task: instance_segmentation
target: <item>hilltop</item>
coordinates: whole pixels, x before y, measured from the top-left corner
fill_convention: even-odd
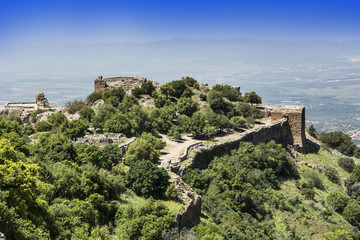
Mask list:
[[[301,106],[282,106],[276,107],[261,105],[262,98],[254,92],[242,94],[239,87],[224,85],[209,86],[198,82],[193,77],[184,77],[161,85],[144,77],[127,77],[105,78],[100,76],[94,82],[94,91],[84,100],[75,100],[62,107],[56,107],[50,104],[43,94],[37,94],[35,102],[7,104],[2,111],[9,116],[1,116],[0,165],[0,217],[0,231],[9,237],[19,239],[111,239],[233,239],[252,238],[337,239],[341,237],[355,238],[358,234],[360,205],[358,200],[359,170],[358,159],[360,152],[347,135],[338,132],[318,134],[312,126],[305,132],[305,108]]]

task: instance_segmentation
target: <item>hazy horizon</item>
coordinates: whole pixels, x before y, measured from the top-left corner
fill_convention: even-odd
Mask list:
[[[354,128],[360,128],[360,54],[359,1],[320,0],[316,1],[264,1],[143,1],[75,1],[62,0],[10,1],[0,1],[0,104],[9,101],[31,101],[36,92],[44,92],[50,101],[58,105],[77,98],[84,99],[93,89],[93,81],[99,74],[105,77],[124,76],[143,76],[162,83],[189,75],[206,84],[225,83],[240,86],[242,92],[253,91],[260,93],[265,104],[304,104],[308,110],[308,120],[313,123],[324,122],[328,129],[350,125]],[[337,111],[344,111],[337,115],[333,115]]]

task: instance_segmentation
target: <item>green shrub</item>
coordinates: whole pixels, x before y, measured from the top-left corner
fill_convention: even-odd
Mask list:
[[[134,97],[139,98],[143,93],[142,89],[140,87],[136,87],[130,91],[132,92],[131,93]]]
[[[188,88],[187,89],[186,88],[181,96],[181,98],[190,98],[195,94],[190,90],[192,89]]]
[[[171,183],[173,184],[170,184],[167,188],[165,193],[165,197],[172,200],[177,200],[179,195],[179,191],[175,186],[175,184]]]
[[[67,110],[70,114],[74,114],[79,111],[86,106],[84,101],[78,100],[74,100],[66,103]]]
[[[334,183],[339,184],[340,182],[339,174],[335,168],[331,167],[327,167],[325,170],[325,174],[328,178],[328,179]]]
[[[339,229],[332,232],[328,232],[324,234],[322,239],[327,240],[352,240],[357,238],[354,238],[354,233],[355,232],[344,229]]]
[[[181,114],[184,114],[190,117],[199,109],[198,104],[189,98],[185,98],[181,97],[178,101],[176,107],[177,111]]]
[[[95,114],[94,110],[90,107],[86,107],[82,109],[81,109],[79,113],[82,119],[84,119],[88,121],[89,122],[91,122],[92,118],[96,115]]]
[[[356,148],[356,144],[352,143],[351,138],[347,135],[343,133],[338,131],[334,131],[334,132],[325,133],[325,132],[320,134],[320,140],[325,143],[329,146],[348,156],[352,156],[353,155]]]
[[[237,90],[231,86],[227,84],[222,85],[218,84],[213,87],[212,91],[216,91],[220,93],[222,97],[224,97],[230,100],[231,101],[241,101],[241,93]]]
[[[146,82],[145,82],[141,85],[141,89],[143,94],[149,94],[149,95],[153,93],[156,89],[152,82],[148,81]]]
[[[137,162],[139,161],[143,161],[148,160],[154,163],[158,161],[160,156],[159,149],[158,151],[154,145],[154,144],[143,138],[139,138],[130,144],[125,156],[125,164],[128,165],[132,165]]]
[[[350,199],[349,197],[345,195],[338,191],[331,191],[328,195],[326,199],[326,202],[335,209],[336,212],[342,213],[344,209],[348,203]]]
[[[350,173],[352,172],[355,166],[355,163],[353,159],[352,158],[342,157],[338,159],[338,165],[346,171]]]
[[[207,95],[202,93],[199,95],[200,100],[203,101],[207,101]]]
[[[346,220],[351,224],[356,227],[360,227],[360,206],[354,199],[353,201],[349,202],[345,208],[343,212],[343,215]]]
[[[50,131],[53,127],[54,125],[51,123],[47,121],[41,121],[37,123],[36,123],[34,127],[36,132],[41,132]]]
[[[247,123],[246,119],[242,116],[235,116],[231,118],[231,122],[234,127],[234,128],[238,129],[242,128],[246,128],[247,127]]]
[[[186,84],[187,85],[190,87],[194,87],[194,86],[197,82],[198,81],[193,78],[188,76],[184,77],[182,77],[181,80],[183,80]]]
[[[359,158],[360,158],[360,149],[358,146],[354,151],[354,157]]]
[[[101,92],[94,92],[89,95],[88,96],[86,99],[86,103],[91,104],[95,103],[97,100],[102,99],[103,95],[103,93]]]
[[[309,128],[308,129],[308,133],[313,137],[317,139],[318,137],[317,136],[318,134],[313,125],[311,124]]]
[[[68,119],[66,117],[63,113],[59,112],[60,113],[56,113],[52,114],[49,116],[47,121],[51,123],[56,127],[59,127],[60,126],[68,123]]]
[[[304,199],[313,200],[314,200],[315,194],[315,192],[313,188],[306,187],[301,190],[301,194],[306,198]]]
[[[314,170],[310,169],[307,169],[303,174],[303,176],[305,180],[305,187],[322,189],[324,188],[322,182],[321,178],[319,175],[319,173]]]
[[[262,100],[260,96],[256,94],[257,93],[253,91],[249,93],[245,93],[244,97],[243,98],[244,101],[250,103],[261,104],[262,102]]]

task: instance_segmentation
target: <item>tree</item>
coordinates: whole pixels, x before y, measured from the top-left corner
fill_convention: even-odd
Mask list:
[[[163,198],[168,185],[169,176],[167,172],[164,168],[160,168],[151,162],[147,160],[145,161],[138,161],[133,164],[128,172],[127,171],[126,177],[127,185],[138,195],[146,197]]]
[[[253,91],[249,93],[245,93],[245,94],[243,98],[244,101],[248,103],[262,104],[262,100],[260,96],[256,94],[257,93]]]
[[[188,76],[184,77],[182,77],[181,80],[183,80],[186,84],[186,85],[190,87],[194,87],[194,86],[197,82],[198,81],[193,78]]]
[[[70,138],[74,140],[75,140],[78,138],[85,136],[86,132],[86,131],[88,128],[88,124],[83,121],[80,119],[76,120],[71,120],[65,130],[65,134]]]
[[[166,83],[162,85],[161,84],[160,89],[161,93],[165,95],[168,99],[168,97],[174,95],[175,90],[174,89],[170,83]]]
[[[87,120],[85,121],[91,122],[92,118],[96,115],[95,114],[94,110],[90,107],[86,107],[82,109],[81,109],[79,113],[82,119]]]
[[[235,116],[231,118],[231,123],[233,124],[234,128],[238,129],[245,128],[247,127],[247,123],[246,119],[242,116]]]
[[[67,110],[70,114],[74,114],[79,111],[83,108],[85,107],[85,102],[80,100],[74,100],[66,103]]]
[[[68,119],[66,117],[63,113],[59,112],[60,113],[56,113],[52,114],[49,116],[47,121],[51,123],[52,124],[54,125],[52,126],[58,127],[64,124],[67,124],[68,123]]]
[[[163,235],[168,229],[175,228],[176,224],[175,217],[165,205],[159,201],[154,201],[153,199],[149,199],[143,204],[139,206],[129,205],[121,205],[118,210],[116,214],[116,223],[117,227],[115,230],[117,239],[163,239]]]
[[[325,167],[325,174],[328,178],[328,179],[334,183],[338,184],[340,183],[340,179],[339,174],[335,168],[331,167],[327,167],[326,169]]]
[[[154,163],[158,161],[160,155],[159,150],[157,150],[153,144],[145,139],[141,138],[139,138],[130,144],[128,150],[126,151],[125,158],[125,164],[128,165],[132,165],[136,163],[136,162],[148,160]]]
[[[152,82],[150,81],[146,81],[148,82],[144,82],[141,86],[141,89],[144,95],[145,94],[149,94],[149,95],[153,93],[156,89]]]
[[[115,100],[120,103],[121,101],[122,103],[123,97],[124,99],[126,93],[125,92],[123,88],[121,87],[117,87],[119,88],[114,88],[110,90],[103,92],[103,98],[105,101],[109,98],[111,97],[115,97]]]
[[[203,130],[206,124],[205,121],[204,116],[198,112],[196,112],[190,117],[192,118],[187,117],[184,122],[182,126],[184,130],[185,131],[190,133],[196,136],[200,136],[203,134]]]
[[[174,107],[170,106],[164,106],[166,107],[159,108],[155,108],[150,112],[151,117],[154,121],[155,126],[158,131],[166,132],[172,127],[173,123],[173,119],[175,119],[176,115],[176,113]]]
[[[348,203],[343,212],[343,215],[346,220],[351,224],[356,227],[360,227],[360,205],[354,200]]]
[[[358,146],[354,151],[354,157],[359,158],[360,158],[360,149]]]
[[[140,87],[136,87],[130,91],[132,92],[131,93],[134,97],[139,98],[141,95],[142,93],[143,95],[143,91]]]
[[[39,121],[41,122],[37,122],[34,127],[36,132],[42,132],[49,131],[53,128],[53,124],[47,121]]]
[[[350,156],[352,156],[356,148],[355,144],[351,142],[351,138],[347,135],[343,133],[338,131],[334,131],[334,132],[325,133],[325,132],[320,134],[320,140],[329,146],[329,147],[337,149],[337,150],[345,155]]]
[[[317,139],[319,137],[317,136],[318,134],[313,125],[312,123],[308,129],[308,133],[313,137]]]
[[[177,110],[180,114],[184,114],[190,117],[198,110],[198,104],[189,98],[180,98],[177,103],[177,107],[176,105]]]
[[[231,86],[227,84],[221,85],[218,84],[213,87],[212,91],[216,91],[220,93],[222,97],[224,97],[231,101],[241,101],[241,95],[240,91]]]
[[[221,114],[217,114],[213,112],[207,112],[209,113],[205,113],[204,116],[206,123],[218,129],[232,128],[232,124],[227,117]]]

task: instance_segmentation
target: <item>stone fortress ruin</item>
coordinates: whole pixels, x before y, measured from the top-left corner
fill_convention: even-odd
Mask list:
[[[49,110],[55,107],[54,106],[50,104],[44,94],[44,93],[40,92],[36,94],[34,102],[11,102],[0,108],[0,114],[2,115],[6,115],[13,114],[20,115],[24,122],[24,123],[29,124],[30,122],[30,114],[35,111],[39,109],[42,109]]]
[[[179,156],[180,160],[164,162],[160,164],[171,173],[172,179],[180,193],[180,197],[184,202],[184,206],[182,210],[176,214],[176,219],[180,228],[185,227],[193,226],[199,221],[201,212],[201,196],[197,195],[182,179],[182,175],[186,168],[194,166],[197,167],[206,166],[211,158],[220,154],[224,154],[238,147],[241,141],[249,141],[255,144],[274,140],[285,145],[291,145],[294,151],[303,152],[306,150],[305,125],[305,107],[301,106],[268,106],[259,104],[255,105],[260,111],[264,118],[267,118],[267,124],[246,131],[236,138],[225,142],[220,142],[211,146],[206,146],[201,142],[188,146],[185,150],[185,156]],[[21,116],[25,123],[30,124],[30,114],[38,109],[52,110],[57,108],[49,104],[43,93],[36,94],[35,102],[19,102],[9,103],[0,109],[0,114],[17,114]],[[144,83],[151,81],[155,87],[159,87],[160,84],[144,77],[122,77],[104,78],[100,75],[94,82],[94,92],[101,92],[115,88],[122,87],[126,92],[130,94],[132,89],[139,87]],[[48,115],[58,111],[49,111]],[[184,166],[183,162],[190,162]],[[194,154],[189,154],[190,151],[194,151]],[[208,87],[206,84],[201,86]]]
[[[136,88],[137,87],[141,87],[142,84],[148,82],[152,82],[155,87],[161,86],[160,85],[160,84],[144,77],[137,77],[139,76],[131,77],[122,77],[104,78],[100,75],[94,82],[94,91],[97,92],[101,92],[114,88],[118,87],[122,87],[127,93],[130,93],[132,89]]]
[[[305,149],[305,107],[301,106],[276,106],[278,107],[262,105],[257,105],[257,107],[265,118],[270,118],[274,122],[278,121],[284,118],[287,119],[287,126],[286,133],[282,134],[282,142],[293,146],[296,151],[303,152]],[[100,75],[94,82],[94,92],[100,92],[105,91],[110,89],[118,87],[122,87],[126,92],[131,93],[131,90],[137,87],[141,87],[142,84],[149,81],[153,83],[155,87],[159,87],[160,84],[144,77],[120,77],[104,78]],[[240,91],[240,87],[233,87],[237,90]]]

